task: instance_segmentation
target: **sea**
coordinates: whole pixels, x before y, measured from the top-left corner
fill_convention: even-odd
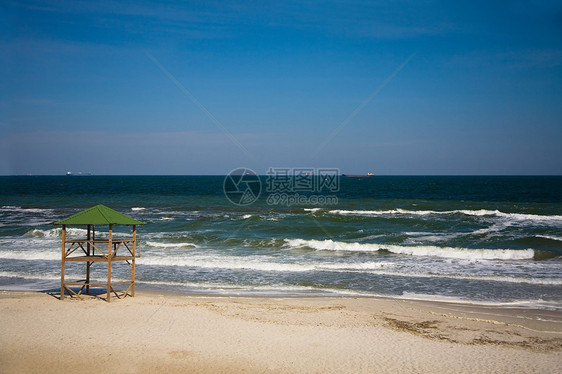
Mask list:
[[[499,306],[562,310],[562,176],[393,176],[347,177],[336,175],[322,182],[317,175],[304,175],[305,179],[287,175],[257,175],[245,172],[226,176],[0,176],[0,289],[56,290],[60,283],[61,228],[52,223],[99,203],[146,223],[136,228],[141,242],[141,257],[136,260],[136,289],[178,292],[187,294],[291,297],[295,296],[324,297],[344,296],[431,300]],[[74,264],[67,269],[66,278],[84,279],[84,263]],[[113,266],[113,279],[128,279],[130,268],[125,264]],[[68,230],[71,237],[85,237],[85,227],[77,226]],[[104,279],[106,268],[94,263],[94,278]],[[117,227],[118,235],[130,233],[130,227]],[[103,236],[108,227],[96,227],[96,235]]]

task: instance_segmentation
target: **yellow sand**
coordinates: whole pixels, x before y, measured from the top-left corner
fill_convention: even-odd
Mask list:
[[[99,373],[103,372],[130,373],[178,372],[193,373],[517,373],[558,373],[562,363],[562,312],[475,307],[452,304],[369,298],[266,298],[208,297],[146,293],[108,303],[96,298],[58,300],[56,296],[41,293],[2,291],[0,295],[0,373]]]

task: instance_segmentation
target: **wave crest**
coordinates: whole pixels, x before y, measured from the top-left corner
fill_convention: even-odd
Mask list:
[[[506,218],[521,221],[539,221],[562,222],[562,215],[544,215],[517,213],[507,213],[496,210],[478,209],[480,210],[450,210],[446,211],[424,210],[408,210],[397,208],[399,209],[383,210],[332,210],[327,213],[331,214],[344,215],[373,216],[390,215],[415,215],[419,216],[432,215],[448,215],[461,214],[471,216],[482,217],[486,216]]]
[[[23,235],[24,237],[47,238],[57,238],[62,236],[62,228],[54,228],[48,230],[34,229],[30,230]],[[66,232],[68,235],[83,236],[87,235],[87,230],[78,228],[66,228]]]
[[[430,246],[407,246],[380,244],[362,243],[351,243],[334,241],[329,239],[323,240],[285,239],[285,241],[290,248],[301,248],[306,247],[317,250],[332,251],[373,252],[384,250],[398,254],[417,256],[429,256],[447,258],[471,260],[522,260],[534,258],[535,251],[531,249],[521,250],[499,249],[476,249]]]
[[[158,248],[189,248],[187,247],[197,248],[198,246],[192,243],[166,243],[150,241],[145,241],[145,245]]]

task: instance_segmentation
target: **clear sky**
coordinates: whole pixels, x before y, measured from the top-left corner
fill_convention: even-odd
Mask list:
[[[562,174],[562,3],[558,1],[278,1],[5,1],[0,6],[0,174],[63,174],[67,171],[103,174],[223,174],[242,166],[263,174],[270,167],[338,167],[343,173],[410,174]]]

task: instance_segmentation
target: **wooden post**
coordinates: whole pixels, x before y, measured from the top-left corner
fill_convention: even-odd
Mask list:
[[[110,302],[111,282],[111,272],[112,250],[112,224],[109,224],[108,245],[108,255],[107,260],[108,264],[107,277],[107,302]]]
[[[90,270],[91,262],[87,260],[86,265],[86,294],[90,295],[89,294],[90,286],[89,287],[90,279]],[[91,236],[91,226],[89,223],[87,226],[87,256],[89,257],[91,254],[91,248],[90,244]]]
[[[133,225],[133,232],[132,236],[133,242],[133,248],[132,269],[132,273],[131,278],[132,276],[131,283],[131,296],[134,297],[135,293],[135,266],[136,246],[136,225]]]
[[[60,299],[63,300],[64,298],[64,292],[65,292],[64,288],[65,268],[65,260],[66,254],[65,250],[66,232],[66,225],[62,224],[62,246],[61,267],[61,294]]]

